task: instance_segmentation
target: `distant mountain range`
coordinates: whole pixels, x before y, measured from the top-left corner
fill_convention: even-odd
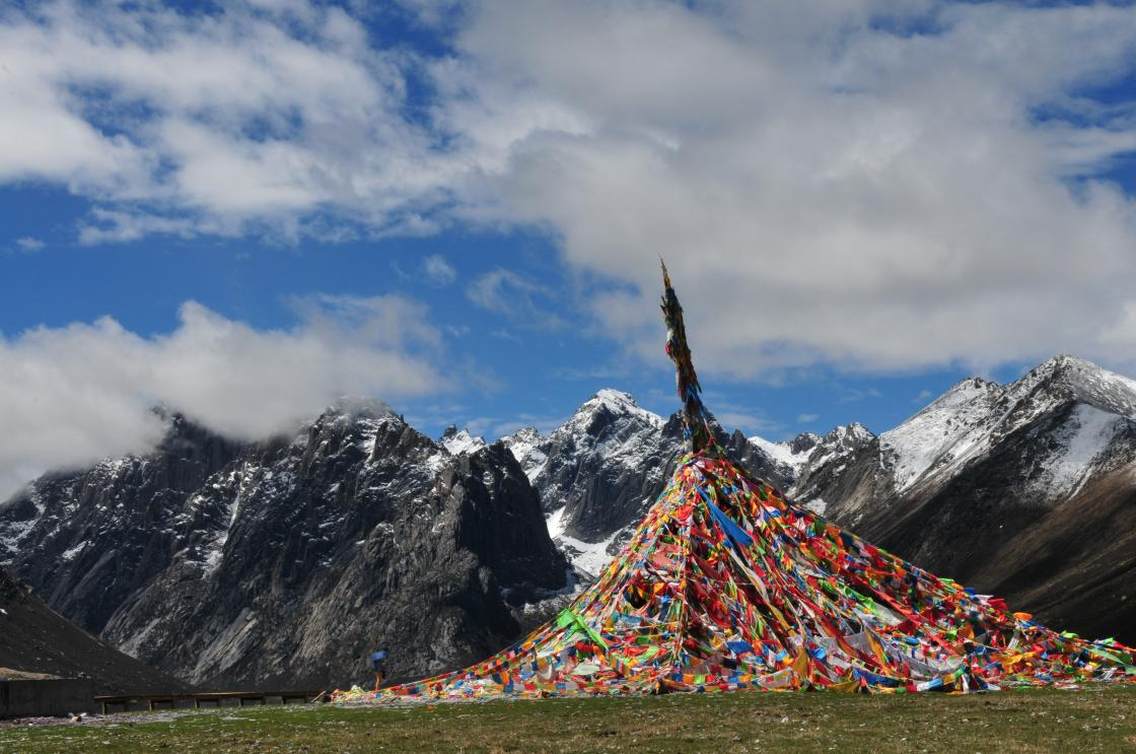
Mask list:
[[[416,431],[384,405],[337,406],[291,437],[236,445],[175,415],[163,445],[147,456],[108,460],[84,471],[46,475],[0,507],[0,560],[56,609],[129,653],[193,684],[342,684],[365,679],[365,655],[378,644],[390,645],[395,676],[411,676],[460,665],[498,648],[563,602],[604,566],[660,491],[683,447],[680,421],[645,411],[626,393],[603,389],[548,435],[529,427],[492,444],[452,427],[437,442]],[[1009,385],[966,379],[898,427],[878,436],[858,423],[779,444],[718,428],[720,440],[751,473],[767,479],[812,509],[932,571],[1008,597],[1012,603],[1061,628],[1136,640],[1136,383],[1081,360],[1057,356]]]

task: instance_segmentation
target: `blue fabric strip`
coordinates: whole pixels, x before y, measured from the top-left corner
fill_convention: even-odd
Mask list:
[[[717,522],[729,537],[740,547],[748,546],[753,543],[753,538],[714,504],[704,493],[703,496],[711,513]]]

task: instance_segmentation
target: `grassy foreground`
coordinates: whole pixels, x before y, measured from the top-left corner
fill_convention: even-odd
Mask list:
[[[888,752],[1092,752],[1136,752],[1136,687],[1070,691],[1038,690],[958,697],[933,694],[890,696],[854,696],[831,694],[770,694],[676,695],[648,698],[565,700],[438,705],[391,709],[316,707],[221,709],[153,723],[137,716],[129,723],[0,729],[0,751],[39,752],[229,751],[234,752],[568,752],[573,753],[630,751],[677,752],[715,751]]]

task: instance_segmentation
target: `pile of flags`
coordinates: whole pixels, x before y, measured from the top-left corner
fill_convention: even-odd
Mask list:
[[[1041,626],[1027,613],[1013,612],[1004,602],[928,572],[866,542],[785,499],[772,486],[753,479],[732,462],[708,451],[687,455],[626,546],[592,587],[579,595],[559,617],[493,657],[462,670],[373,692],[356,689],[336,694],[338,701],[389,701],[409,697],[450,700],[492,697],[550,697],[660,693],[670,691],[794,690],[817,689],[850,692],[974,691],[1023,686],[1069,686],[1089,682],[1136,682],[1133,650],[1112,640],[1090,641]]]

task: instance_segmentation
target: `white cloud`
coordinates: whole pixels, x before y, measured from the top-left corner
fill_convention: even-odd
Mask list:
[[[825,363],[848,369],[907,371],[954,362],[976,369],[1068,351],[1116,364],[1119,344],[1132,342],[1136,298],[1115,281],[1136,279],[1136,214],[1131,195],[1098,176],[1136,148],[1134,103],[1097,101],[1091,90],[1131,76],[1136,68],[1136,16],[1129,7],[883,1],[758,3],[742,0],[684,3],[638,0],[436,2],[405,0],[427,27],[455,32],[452,55],[433,57],[375,45],[361,22],[341,9],[298,1],[187,15],[152,5],[54,3],[0,15],[0,44],[5,60],[0,141],[22,145],[0,154],[0,181],[45,180],[61,183],[99,205],[80,233],[84,242],[128,241],[151,233],[338,237],[354,234],[427,234],[454,223],[540,226],[559,242],[574,281],[611,283],[586,300],[601,330],[624,339],[630,352],[659,360],[657,255],[666,257],[684,301],[702,372],[747,377]],[[469,297],[487,308],[558,327],[542,291],[499,271],[474,282]],[[435,96],[421,117],[408,120],[408,77],[421,75]]]
[[[312,416],[340,395],[369,395],[392,399],[444,390],[446,382],[435,365],[441,357],[441,335],[428,323],[423,305],[397,296],[362,298],[323,296],[296,300],[299,323],[290,329],[259,330],[190,301],[181,307],[178,327],[169,334],[145,337],[129,331],[109,317],[59,328],[40,327],[7,339],[0,337],[0,408],[4,429],[0,442],[0,500],[20,484],[53,467],[81,465],[105,456],[146,450],[161,435],[162,424],[150,409],[164,404],[234,438],[260,438]]]
[[[781,423],[768,417],[761,411],[731,401],[723,395],[712,390],[704,393],[704,397],[714,416],[726,431],[741,430],[745,435],[760,434],[767,435],[779,433],[785,429]],[[671,410],[668,406],[667,413]]]
[[[25,236],[17,239],[15,244],[23,251],[33,253],[42,250],[45,245],[43,241],[37,238],[29,236]]]
[[[510,270],[499,268],[477,277],[467,288],[467,296],[472,302],[485,309],[505,316],[521,327],[552,330],[562,328],[566,322],[552,310],[554,292],[546,286]]]
[[[838,384],[836,387],[840,394],[839,403],[850,403],[862,401],[868,399],[879,399],[883,397],[883,393],[876,388],[871,387],[865,388],[860,388],[844,386]]]
[[[1136,215],[1131,196],[1093,175],[1136,144],[1131,111],[1088,108],[1082,87],[1114,81],[1136,69],[1136,15],[1128,8],[1105,6],[1049,8],[990,4],[828,4],[708,3],[484,3],[459,41],[465,66],[444,71],[477,95],[477,109],[463,101],[451,106],[455,129],[478,135],[494,124],[531,121],[532,112],[564,113],[565,127],[544,124],[511,141],[504,166],[481,185],[479,214],[555,228],[570,266],[626,283],[592,301],[598,320],[648,358],[658,359],[657,255],[665,256],[685,305],[702,371],[746,376],[827,362],[851,369],[893,371],[960,362],[972,368],[1069,350],[1115,363],[1117,352],[1103,337],[1123,338],[1133,296],[1115,280],[1136,279]],[[1051,104],[1080,108],[1077,117],[1037,120],[1033,113]]]
[[[416,204],[449,192],[456,168],[431,149],[431,133],[404,120],[406,68],[415,64],[404,52],[372,48],[363,24],[338,8],[300,2],[281,4],[228,4],[220,12],[182,12],[156,4],[84,3],[58,1],[0,13],[0,45],[5,63],[0,98],[0,141],[21,146],[0,153],[0,181],[45,180],[61,183],[112,212],[82,237],[88,243],[135,239],[142,233],[206,233],[232,235],[265,229],[293,237],[326,212],[345,222],[362,222],[376,232],[395,229],[405,233],[430,222],[418,214]],[[143,218],[155,214],[163,223]]]
[[[818,413],[802,413],[797,416],[798,423],[805,424],[811,424],[817,421],[820,418]]]
[[[457,280],[457,270],[441,255],[429,255],[423,261],[423,272],[428,282],[436,286],[443,287],[451,284]]]

